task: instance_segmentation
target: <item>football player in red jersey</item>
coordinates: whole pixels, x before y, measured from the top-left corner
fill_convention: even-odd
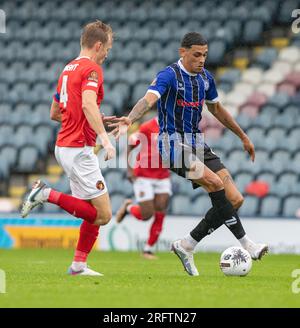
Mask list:
[[[150,220],[154,214],[154,220],[151,226],[148,239],[143,251],[143,256],[148,259],[155,259],[154,251],[154,246],[158,239],[162,230],[163,224],[167,209],[171,192],[170,174],[168,168],[163,168],[157,146],[157,138],[159,130],[158,121],[156,117],[140,125],[139,131],[130,136],[130,145],[128,148],[128,155],[133,149],[139,145],[141,147],[135,162],[134,169],[129,162],[128,169],[128,178],[133,184],[135,196],[138,205],[134,205],[130,199],[126,199],[116,215],[116,220],[119,224],[129,212],[138,220]]]
[[[62,123],[58,135],[55,150],[55,155],[58,162],[63,168],[70,180],[72,195],[67,195],[53,189],[40,180],[35,183],[22,208],[22,216],[26,217],[34,207],[45,202],[49,202],[57,205],[74,216],[83,219],[80,229],[80,234],[73,262],[69,269],[68,273],[74,275],[103,275],[87,267],[87,258],[98,236],[99,226],[107,224],[110,220],[112,215],[110,201],[105,182],[100,170],[98,159],[94,152],[95,141],[98,136],[106,153],[105,159],[109,160],[115,156],[115,150],[110,141],[103,124],[103,120],[99,110],[99,107],[104,96],[103,83],[103,75],[101,65],[106,58],[113,42],[113,33],[111,27],[99,21],[95,21],[86,25],[83,30],[81,37],[81,51],[78,57],[66,65],[58,80],[57,91],[53,98],[50,114],[51,119]]]

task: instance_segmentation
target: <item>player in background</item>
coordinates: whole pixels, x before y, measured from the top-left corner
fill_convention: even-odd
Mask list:
[[[100,169],[98,159],[94,152],[95,141],[98,136],[106,153],[105,160],[109,160],[115,156],[115,149],[112,145],[105,130],[99,108],[104,96],[102,64],[106,58],[113,42],[113,33],[111,27],[99,21],[95,21],[86,25],[83,30],[81,37],[81,50],[79,56],[66,65],[58,80],[57,91],[53,98],[50,114],[50,118],[61,123],[61,128],[58,134],[55,149],[55,155],[58,162],[63,168],[69,179],[72,196],[64,194],[51,188],[39,179],[34,185],[22,208],[21,214],[25,218],[35,206],[48,202],[55,204],[74,216],[83,219],[80,229],[79,238],[73,261],[67,273],[74,275],[103,275],[87,267],[87,258],[97,238],[100,226],[108,223],[112,216],[110,201],[105,182]]]
[[[170,174],[168,168],[163,168],[157,146],[157,141],[159,129],[157,116],[141,124],[138,132],[131,134],[128,149],[128,158],[135,147],[140,145],[140,149],[133,169],[132,164],[128,163],[128,178],[133,184],[135,198],[138,205],[132,204],[132,200],[125,200],[122,206],[116,214],[116,220],[119,224],[127,214],[130,214],[138,220],[145,221],[151,219],[154,214],[154,219],[150,228],[149,237],[143,249],[143,256],[147,259],[156,259],[154,252],[154,246],[160,236],[169,202],[169,198],[172,193],[171,188]]]
[[[194,32],[186,34],[183,38],[179,49],[180,59],[163,70],[159,72],[143,98],[139,100],[127,117],[117,118],[109,125],[115,129],[111,132],[118,138],[122,134],[127,132],[129,126],[141,117],[144,113],[157,104],[160,130],[159,137],[159,150],[164,162],[169,163],[170,169],[179,175],[191,181],[194,187],[202,186],[208,193],[212,203],[212,207],[205,216],[193,230],[181,239],[176,241],[172,245],[172,249],[179,258],[188,274],[195,276],[199,274],[194,262],[193,253],[196,246],[203,238],[225,224],[244,248],[248,250],[254,260],[259,259],[268,251],[267,245],[254,243],[246,234],[236,210],[243,204],[243,198],[234,183],[229,172],[215,153],[203,141],[199,127],[204,102],[206,102],[209,110],[223,125],[235,133],[240,139],[244,148],[249,154],[253,162],[255,158],[255,151],[254,146],[249,138],[230,114],[219,102],[214,80],[209,71],[204,68],[205,61],[208,53],[208,44],[201,34]],[[204,147],[203,154],[199,154],[198,150]]]

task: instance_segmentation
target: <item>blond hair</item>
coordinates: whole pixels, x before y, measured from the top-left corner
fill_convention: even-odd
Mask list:
[[[82,48],[86,48],[91,49],[94,45],[95,43],[99,41],[104,44],[109,40],[109,36],[113,37],[113,34],[111,26],[102,22],[98,20],[94,22],[88,23],[88,24],[84,26],[80,42]]]

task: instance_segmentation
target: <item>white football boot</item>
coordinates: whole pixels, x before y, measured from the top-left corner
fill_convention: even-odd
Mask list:
[[[38,180],[33,184],[32,189],[25,202],[23,203],[21,211],[21,215],[23,218],[27,216],[33,208],[47,201],[47,197],[44,195],[43,190],[47,188],[49,188],[43,181],[39,180]]]
[[[184,269],[189,275],[194,276],[198,276],[199,274],[197,269],[194,263],[193,253],[194,252],[185,250],[181,245],[181,240],[177,240],[172,243],[172,247],[171,249],[178,257],[181,261],[183,265]]]
[[[71,268],[73,267],[69,267],[68,272],[66,272],[70,275],[74,275],[87,276],[103,276],[103,274],[95,271],[87,267],[85,267],[78,271],[75,271]]]
[[[258,244],[250,244],[246,249],[250,254],[252,259],[255,260],[261,260],[262,257],[267,254],[269,249],[267,245],[266,244],[262,244],[256,243]]]

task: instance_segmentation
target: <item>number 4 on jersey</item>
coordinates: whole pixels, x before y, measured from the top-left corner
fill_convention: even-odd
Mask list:
[[[62,83],[62,84],[60,96],[60,103],[63,103],[63,107],[66,108],[68,99],[67,88],[67,83],[68,77],[67,75],[63,76]]]

